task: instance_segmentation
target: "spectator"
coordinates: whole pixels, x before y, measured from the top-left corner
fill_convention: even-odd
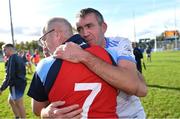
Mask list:
[[[149,45],[148,48],[146,50],[147,57],[147,61],[151,62],[151,47]]]
[[[6,44],[2,46],[2,48],[6,57],[7,55],[7,59],[8,58],[5,66],[6,70],[6,76],[3,82],[3,83],[0,88],[0,94],[9,86],[10,91],[10,95],[9,96],[8,101],[11,106],[13,112],[16,118],[25,118],[26,116],[25,110],[23,102],[23,97],[26,85],[26,81],[25,78],[26,72],[25,65],[22,58],[17,55],[14,46],[11,44]]]
[[[32,63],[33,62],[36,67],[37,65],[38,64],[40,60],[40,56],[38,50],[36,48],[32,57],[31,58]]]
[[[33,73],[31,59],[31,54],[29,49],[26,54],[27,63],[26,61],[27,72],[31,74],[32,73]]]
[[[141,51],[138,47],[138,44],[135,42],[133,42],[132,45],[133,49],[133,53],[135,56],[136,63],[137,69],[138,71],[142,73],[142,65],[141,60],[143,57],[143,55]]]
[[[19,56],[23,59],[25,66],[27,61],[25,54],[25,52],[23,50],[18,52],[18,56]]]

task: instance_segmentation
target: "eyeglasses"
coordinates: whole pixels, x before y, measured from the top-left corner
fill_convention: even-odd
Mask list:
[[[45,42],[46,40],[44,37],[48,34],[56,30],[54,29],[53,29],[49,31],[44,34],[42,34],[44,35],[40,37],[38,41],[38,45],[42,46],[43,48],[44,44],[44,40]]]

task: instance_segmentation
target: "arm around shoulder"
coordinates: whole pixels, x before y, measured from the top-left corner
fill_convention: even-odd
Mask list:
[[[92,54],[86,51],[85,50],[86,54],[85,52],[82,58],[81,56],[81,62],[84,64],[91,70],[99,76],[104,80],[116,88],[117,88],[127,93],[128,94],[134,95],[138,92],[139,96],[140,95],[138,91],[141,91],[142,89],[137,87],[140,85],[144,85],[140,83],[135,67],[136,69],[136,65],[133,63],[129,61],[123,60],[125,61],[121,61],[120,65],[116,66],[114,66],[108,63]]]
[[[84,57],[82,57],[81,62],[84,64],[91,70],[99,76],[104,80],[116,88],[117,88],[127,93],[127,94],[139,96],[145,96],[147,93],[147,88],[145,82],[143,81],[143,77],[142,75],[137,73],[136,66],[134,63],[126,60],[123,60],[119,62],[118,66],[114,66],[108,63],[107,63],[99,58],[88,52],[87,51],[84,55]],[[141,78],[142,80],[139,79]]]

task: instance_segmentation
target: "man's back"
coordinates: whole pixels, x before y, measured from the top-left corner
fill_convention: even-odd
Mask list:
[[[8,86],[13,87],[11,86],[21,87],[25,87],[26,85],[26,81],[25,77],[26,73],[25,65],[22,58],[16,54],[12,54],[14,55],[11,55],[5,64],[6,75],[5,82],[7,83],[3,83],[2,87],[1,85],[1,90],[3,90],[7,88]]]
[[[7,63],[7,68],[6,70],[8,71],[6,71],[11,79],[9,80],[11,80],[13,84],[11,85],[26,85],[25,74],[26,76],[26,71],[24,62],[22,58],[16,54],[14,54],[11,56],[10,57]]]
[[[63,100],[67,102],[64,106],[66,106],[74,104],[81,104],[79,105],[83,107],[83,114],[82,112],[83,117],[86,117],[86,112],[88,115],[88,117],[95,118],[105,117],[108,118],[112,118],[116,117],[115,111],[116,103],[117,91],[99,77],[89,70],[87,68],[85,65],[79,63],[77,64],[65,61],[64,60],[61,66],[61,69],[54,83],[48,96],[51,103],[52,102],[60,100]],[[90,52],[102,58],[102,59],[111,63],[111,61],[108,55],[102,48],[96,46],[86,49]]]

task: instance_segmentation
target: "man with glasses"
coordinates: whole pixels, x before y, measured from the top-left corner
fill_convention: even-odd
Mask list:
[[[92,72],[85,66],[81,63],[73,63],[59,59],[56,59],[51,56],[41,60],[38,65],[29,89],[28,95],[33,98],[32,101],[33,109],[34,113],[38,116],[43,115],[42,118],[51,117],[51,118],[55,117],[58,118],[58,116],[54,114],[53,109],[48,115],[44,115],[42,110],[48,105],[52,102],[56,101],[61,100],[65,101],[65,103],[62,107],[68,106],[72,108],[76,108],[80,106],[83,109],[76,110],[73,112],[76,118],[81,118],[80,112],[82,111],[82,118],[117,118],[116,110],[116,106],[117,90],[103,80]],[[41,44],[48,48],[49,52],[53,54],[57,47],[68,42],[72,42],[76,44],[81,48],[95,55],[108,63],[112,65],[113,61],[108,53],[102,48],[98,46],[91,46],[86,43],[84,39],[77,34],[73,36],[72,28],[69,22],[63,18],[51,18],[47,23],[47,24],[43,30],[44,34],[40,39]],[[70,118],[69,113],[63,118]],[[63,45],[63,49],[65,50],[67,46]],[[77,104],[79,105],[70,106],[73,104]],[[66,112],[63,113],[66,114]]]

